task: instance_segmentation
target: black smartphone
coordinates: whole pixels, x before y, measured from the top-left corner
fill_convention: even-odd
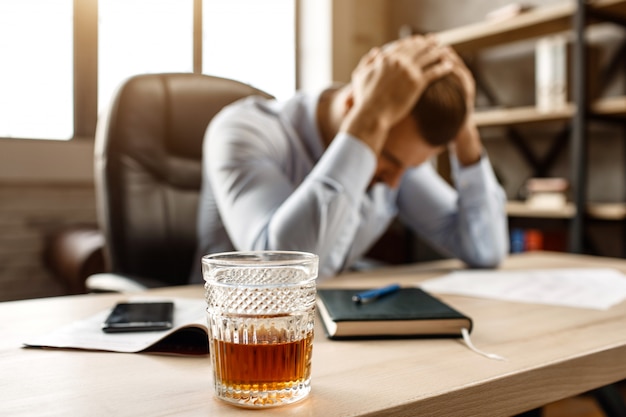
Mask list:
[[[171,302],[126,302],[116,304],[110,314],[102,325],[102,330],[107,333],[152,331],[165,330],[172,328],[173,324],[173,318],[174,304]]]

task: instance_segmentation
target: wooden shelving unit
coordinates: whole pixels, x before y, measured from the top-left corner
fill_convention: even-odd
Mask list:
[[[591,203],[587,205],[587,214],[594,219],[616,221],[626,220],[626,204],[622,203]]]
[[[437,36],[441,43],[453,46],[459,52],[474,51],[485,48],[572,30],[572,17],[577,11],[578,7],[575,1],[564,2],[564,3],[540,7],[511,18],[501,20],[485,21],[441,32]],[[626,3],[622,0],[597,0],[589,2],[589,6],[600,13],[619,18],[626,19]],[[589,19],[588,25],[602,21],[597,18]]]
[[[576,206],[569,201],[564,207],[556,209],[545,209],[535,208],[528,205],[523,201],[508,201],[506,207],[508,215],[514,217],[538,218],[557,219],[572,219],[576,214]],[[586,205],[585,214],[590,217],[598,220],[617,221],[626,220],[626,204],[620,203],[590,203]]]
[[[561,109],[553,111],[547,112],[540,111],[534,106],[476,111],[474,119],[478,127],[484,127],[505,126],[567,120],[572,118],[576,112],[576,105],[573,103],[569,103]],[[599,115],[611,115],[615,116],[626,117],[626,96],[620,96],[601,99],[591,104],[590,109],[592,113]]]
[[[508,201],[506,207],[508,215],[514,217],[544,218],[553,219],[569,219],[573,218],[576,212],[576,207],[571,203],[567,203],[564,207],[557,209],[539,209],[528,206],[524,201]]]
[[[573,201],[562,210],[544,211],[531,209],[522,202],[510,201],[507,207],[510,216],[521,217],[567,219],[570,223],[570,252],[582,252],[583,220],[590,217],[605,220],[626,220],[626,204],[617,203],[605,204],[587,204],[585,189],[587,170],[586,165],[587,119],[594,117],[615,118],[626,118],[626,96],[604,98],[580,107],[579,103],[588,103],[585,85],[586,71],[585,31],[588,26],[602,22],[609,22],[626,26],[626,0],[571,0],[555,5],[538,7],[507,19],[481,22],[438,33],[437,36],[441,43],[453,46],[459,52],[468,53],[491,47],[568,31],[573,35],[573,52],[572,67],[574,71],[574,100],[556,111],[542,112],[533,106],[476,111],[475,120],[479,127],[507,126],[571,120],[572,130],[570,144],[572,168],[570,182],[572,186]]]

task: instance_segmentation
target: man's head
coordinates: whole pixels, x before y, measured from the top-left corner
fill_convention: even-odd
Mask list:
[[[468,113],[465,91],[458,77],[451,73],[431,83],[424,91],[409,115],[390,130],[387,140],[378,159],[377,167],[372,183],[383,182],[392,187],[397,187],[406,169],[416,166],[441,153],[445,148],[457,135],[464,123]]]
[[[469,105],[473,91],[471,83],[466,78],[465,68],[451,49],[439,46],[434,37],[415,36],[390,43],[380,49],[375,48],[363,57],[353,72],[351,83],[334,94],[330,106],[329,117],[321,117],[322,133],[328,144],[344,123],[349,132],[362,135],[378,157],[378,166],[372,182],[383,182],[396,188],[406,169],[417,166],[445,150],[447,144],[457,137],[470,111]],[[372,120],[368,123],[368,115]]]
[[[450,73],[432,82],[424,91],[413,109],[411,114],[417,125],[418,131],[426,142],[434,146],[446,145],[456,136],[463,124],[467,115],[467,108],[465,92],[460,80],[455,74]]]

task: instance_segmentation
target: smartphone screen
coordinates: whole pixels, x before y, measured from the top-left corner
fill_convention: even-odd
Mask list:
[[[173,314],[174,304],[171,302],[128,302],[124,303],[117,303],[105,321],[102,326],[102,330],[107,333],[122,332],[130,332],[149,331],[166,330],[171,328],[173,324]]]

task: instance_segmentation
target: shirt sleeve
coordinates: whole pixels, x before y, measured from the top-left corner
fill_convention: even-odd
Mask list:
[[[288,164],[304,163],[292,155],[293,143],[286,141],[282,132],[261,123],[251,123],[247,126],[237,125],[221,126],[211,127],[207,148],[209,177],[222,220],[236,249],[241,250],[302,250],[318,254],[320,261],[320,277],[332,276],[342,269],[359,224],[359,209],[363,196],[375,169],[376,162],[373,152],[357,140],[341,133],[336,137],[317,163],[311,162],[311,170],[301,179],[296,175],[290,174]],[[281,136],[277,137],[269,138],[270,134]]]
[[[479,162],[467,167],[461,167],[455,156],[451,156],[452,173],[455,189],[441,178],[429,162],[407,172],[401,184],[398,197],[398,203],[401,220],[407,224],[424,239],[445,254],[458,258],[473,267],[496,267],[509,251],[507,215],[505,206],[506,197],[494,174],[487,156],[483,155]]]
[[[316,166],[289,198],[276,210],[268,229],[268,240],[274,247],[283,247],[308,248],[320,256],[320,276],[325,277],[332,276],[343,269],[355,237],[361,223],[360,209],[366,190],[375,168],[375,159],[371,150],[355,139],[340,133],[333,141]]]

